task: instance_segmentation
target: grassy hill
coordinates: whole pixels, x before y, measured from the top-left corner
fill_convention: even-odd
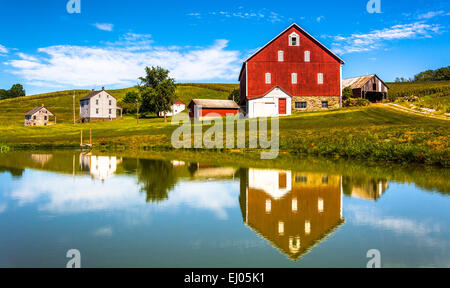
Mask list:
[[[280,150],[284,152],[356,159],[383,160],[401,162],[411,162],[450,166],[450,151],[449,122],[396,111],[380,105],[373,105],[368,107],[316,112],[299,113],[280,119]],[[93,133],[93,143],[97,149],[122,149],[133,150],[161,148],[171,149],[171,136],[176,127],[157,118],[143,119],[137,124],[134,116],[125,116],[122,120],[72,125],[72,99],[73,91],[58,92],[0,101],[0,142],[16,148],[48,148],[79,147],[80,130],[84,130],[86,134],[91,128]],[[238,85],[226,84],[181,84],[177,90],[177,97],[186,103],[195,98],[203,98],[226,99],[230,92]],[[58,125],[45,127],[23,127],[23,120],[25,112],[43,103],[58,116]],[[421,89],[421,86],[396,85],[391,85],[391,93]],[[120,100],[127,92],[135,88],[108,91]],[[85,96],[90,91],[76,91],[77,104],[79,98]],[[204,130],[210,127],[205,125]]]
[[[44,105],[57,116],[57,122],[62,124],[73,122],[73,114],[72,105],[74,91],[76,96],[76,117],[79,118],[79,99],[90,93],[89,90],[72,90],[68,91],[62,91],[36,95],[10,99],[0,101],[0,110],[4,112],[0,114],[0,126],[11,125],[16,125],[23,124],[25,113],[37,106]],[[232,90],[240,86],[237,84],[196,84],[180,84],[176,92],[177,98],[187,104],[193,99],[197,98],[214,99],[227,99]],[[126,89],[106,90],[120,101],[129,91],[136,90],[138,88],[124,88]]]
[[[437,111],[437,113],[450,113],[450,81],[432,81],[428,82],[399,83],[387,83],[390,88],[389,94],[391,98],[404,105],[433,109]],[[418,102],[410,102],[404,101],[404,96],[415,96],[419,98]]]

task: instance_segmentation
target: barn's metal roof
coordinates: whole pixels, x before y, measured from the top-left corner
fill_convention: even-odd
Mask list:
[[[226,109],[239,109],[240,107],[232,100],[224,100],[204,99],[193,99],[192,101],[195,105],[202,106],[202,108],[207,108]]]
[[[379,78],[376,74],[372,74],[370,75],[360,76],[351,78],[343,79],[342,85],[343,83],[343,88],[350,87],[353,89],[355,89],[362,88],[368,81],[374,77],[378,78],[385,86],[389,89],[389,88],[384,81]]]
[[[372,75],[358,76],[359,77],[348,78],[343,80],[343,88],[350,87],[353,89],[361,88],[362,87],[371,79],[375,76],[377,75],[373,74]]]

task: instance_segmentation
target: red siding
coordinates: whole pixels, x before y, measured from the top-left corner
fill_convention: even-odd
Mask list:
[[[203,108],[202,111],[202,117],[207,117],[209,113],[210,114],[217,114],[221,116],[221,117],[225,117],[230,114],[234,115],[238,114],[239,110],[240,109],[219,109]]]
[[[263,96],[276,86],[280,87],[292,96],[340,96],[340,62],[301,31],[294,27],[292,27],[282,35],[267,46],[247,62],[246,76],[248,80],[247,85],[248,93],[247,98],[250,99],[258,98]],[[296,32],[300,37],[300,46],[289,46],[289,36],[292,32]],[[320,85],[317,82],[317,73],[323,73],[324,77],[324,84]],[[278,50],[284,51],[284,62],[278,62]],[[310,51],[310,62],[304,62],[304,51]],[[265,84],[265,73],[271,73],[271,84]],[[297,73],[297,84],[291,84],[291,73]],[[245,85],[245,78],[241,77],[241,85]]]

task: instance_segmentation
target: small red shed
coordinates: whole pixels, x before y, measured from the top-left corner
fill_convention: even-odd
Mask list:
[[[212,118],[225,117],[231,115],[235,115],[239,113],[240,107],[232,100],[225,100],[203,99],[193,99],[188,106],[189,116],[197,120],[208,118]]]

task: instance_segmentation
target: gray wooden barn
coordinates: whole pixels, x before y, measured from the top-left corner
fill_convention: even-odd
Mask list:
[[[349,78],[343,80],[343,88],[351,87],[353,91],[353,98],[363,98],[368,100],[372,102],[379,102],[387,98],[389,90],[389,88],[384,81],[379,78],[375,73],[371,75],[361,76],[357,77]]]

